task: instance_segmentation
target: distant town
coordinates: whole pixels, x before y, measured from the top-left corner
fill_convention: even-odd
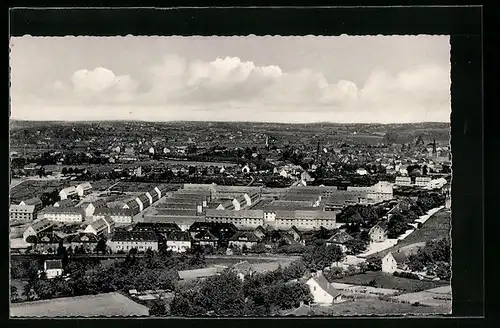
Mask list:
[[[12,120],[10,124],[10,274],[11,316],[42,316],[50,310],[64,316],[238,316],[366,315],[451,313],[451,154],[448,123],[388,124],[298,124],[195,122],[36,122]]]

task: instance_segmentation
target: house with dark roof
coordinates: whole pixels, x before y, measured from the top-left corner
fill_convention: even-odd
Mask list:
[[[151,222],[137,222],[132,229],[134,231],[150,231],[154,232],[158,234],[161,233],[167,233],[167,234],[173,231],[181,231],[180,227],[175,223],[171,222],[161,222],[157,223]]]
[[[26,242],[32,244],[34,250],[40,253],[45,254],[49,253],[55,254],[59,245],[64,242],[64,239],[60,237],[60,236],[53,232],[42,232],[37,235],[32,235],[27,237]]]
[[[149,249],[158,251],[158,239],[157,235],[153,232],[133,231],[117,231],[108,243],[108,244],[113,252],[123,251],[124,252],[129,252],[133,247],[139,251],[145,251]]]
[[[397,271],[401,270],[405,270],[407,269],[407,265],[408,259],[405,253],[397,251],[398,252],[390,252],[385,255],[381,260],[382,264],[382,272],[390,273],[391,274]]]
[[[344,231],[339,231],[330,237],[327,241],[327,245],[335,245],[339,246],[342,250],[344,252],[348,251],[347,250],[346,243],[354,238],[346,232]]]
[[[139,196],[138,197],[143,206],[142,210],[146,209],[147,208],[151,205],[149,198],[145,195],[147,194],[143,194]]]
[[[191,239],[192,240],[190,233],[186,231],[173,230],[168,233],[165,233],[164,236],[166,244],[168,250],[181,253],[185,252],[192,247]]]
[[[23,233],[23,238],[25,242],[29,236],[37,236],[39,233],[44,232],[52,232],[54,223],[46,219],[39,219],[34,221],[33,221]]]
[[[46,260],[44,263],[44,271],[47,279],[52,279],[58,276],[61,276],[63,272],[62,261],[60,260]]]
[[[74,250],[77,248],[83,249],[85,253],[93,253],[100,239],[101,238],[92,233],[80,232],[80,233],[73,235],[67,237],[65,242],[66,246],[70,247]]]
[[[208,230],[203,230],[199,232],[194,234],[192,243],[196,245],[203,246],[207,245],[216,248],[219,242],[219,239]]]
[[[370,238],[372,242],[381,242],[385,241],[388,237],[388,222],[384,220],[378,223],[369,230],[369,232]]]
[[[258,244],[257,243],[261,240],[251,232],[247,231],[239,231],[229,238],[229,246],[231,247],[235,247],[241,249],[245,248],[248,249]]]
[[[139,203],[135,200],[137,199],[132,199],[134,200],[130,200],[125,204],[124,204],[122,208],[125,209],[129,209],[131,214],[134,215],[136,215],[140,213],[140,208]]]
[[[343,301],[341,292],[333,287],[326,279],[321,273],[315,273],[306,283],[309,287],[311,294],[313,297],[313,302],[319,304],[323,304],[328,305],[336,303],[339,303]]]
[[[302,238],[302,233],[296,228],[298,227],[292,226],[291,228],[286,231],[291,237],[292,235],[293,240],[297,242],[300,242]]]
[[[84,209],[86,216],[87,217],[93,216],[94,212],[96,208],[102,208],[107,206],[106,202],[103,200],[96,200],[98,201],[90,202],[83,202],[83,203],[79,205]]]
[[[261,240],[265,238],[266,234],[266,229],[264,229],[260,224],[258,227],[253,230],[254,235]]]

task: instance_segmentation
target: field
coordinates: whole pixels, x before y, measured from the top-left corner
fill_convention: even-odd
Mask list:
[[[377,288],[382,288],[395,289],[408,292],[413,292],[425,290],[438,287],[445,285],[449,285],[449,282],[435,281],[427,281],[398,277],[379,271],[375,272],[369,272],[352,276],[344,277],[340,279],[335,279],[334,282],[358,285],[367,285],[370,281],[375,280]]]
[[[166,184],[156,183],[150,183],[130,182],[121,182],[111,188],[111,191],[130,192],[146,192],[150,191],[156,187],[160,185],[164,185]],[[178,185],[173,185],[167,184],[168,187],[171,191],[179,189],[182,186]]]
[[[333,316],[352,316],[361,315],[365,316],[374,315],[396,315],[409,314],[420,315],[425,314],[429,315],[434,314],[446,314],[450,312],[450,308],[445,306],[441,307],[418,306],[414,306],[410,304],[398,303],[380,300],[372,297],[373,298],[362,298],[342,303],[336,304],[327,308],[318,309],[316,312],[318,316],[322,315]]]

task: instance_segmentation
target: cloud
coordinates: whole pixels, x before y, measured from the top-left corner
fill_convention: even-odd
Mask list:
[[[108,113],[119,113],[124,104],[144,116],[145,107],[156,112],[148,116],[157,119],[180,116],[187,120],[203,117],[218,117],[235,119],[234,116],[246,115],[248,119],[256,120],[270,117],[295,121],[373,121],[377,122],[404,121],[449,121],[450,109],[450,77],[448,68],[435,65],[420,65],[392,74],[382,69],[376,69],[370,74],[362,86],[346,79],[329,81],[323,73],[306,68],[287,72],[277,65],[257,65],[251,61],[245,61],[237,57],[220,57],[210,61],[192,60],[173,54],[162,57],[158,62],[145,67],[145,74],[138,81],[129,75],[119,75],[107,68],[79,69],[65,80],[57,80],[53,82],[47,103],[63,102],[65,106],[77,105],[114,106],[118,108],[109,108]]]

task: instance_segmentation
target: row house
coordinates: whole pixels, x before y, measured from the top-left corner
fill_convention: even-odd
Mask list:
[[[231,247],[235,247],[241,249],[245,248],[249,249],[257,244],[260,240],[254,233],[246,231],[239,231],[229,238],[229,246]]]
[[[46,219],[37,219],[31,223],[23,233],[23,238],[25,242],[29,236],[36,236],[41,233],[44,232],[49,232],[53,231],[53,229],[54,223]]]
[[[264,225],[264,210],[242,210],[238,211],[234,210],[227,210],[207,209],[205,213],[205,218],[207,222],[211,222],[226,223],[234,224],[238,228],[245,229],[249,228],[250,229],[260,226]]]
[[[163,237],[165,241],[167,249],[173,252],[183,253],[192,248],[191,238],[192,240],[190,233],[186,231],[180,231],[174,230],[167,233],[165,233]]]
[[[264,223],[277,229],[287,229],[293,226],[302,231],[312,230],[316,230],[322,227],[328,229],[334,229],[336,225],[336,216],[337,212],[333,211],[313,211],[307,210],[285,211],[278,210],[271,212],[264,212]]]
[[[9,209],[9,220],[14,222],[25,223],[32,222],[36,217],[37,212],[34,205],[11,205]]]
[[[103,200],[96,200],[98,201],[89,202],[85,202],[80,205],[80,207],[84,210],[86,217],[90,217],[93,216],[96,208],[103,208],[107,206],[106,202]]]
[[[160,223],[140,222],[136,223],[132,229],[134,231],[149,231],[157,233],[157,234],[162,233],[167,233],[167,234],[173,231],[181,231],[180,227],[177,224],[168,222]]]
[[[129,225],[133,222],[133,217],[132,213],[129,209],[111,208],[106,208],[102,207],[104,208],[99,208],[95,209],[93,217],[95,221],[104,218],[110,218],[117,225]]]
[[[85,213],[82,208],[78,207],[47,207],[38,214],[38,218],[43,218],[47,219],[51,221],[69,224],[82,223],[85,219]]]
[[[93,233],[83,232],[79,233],[74,235],[68,236],[64,242],[65,247],[71,247],[74,251],[77,247],[85,253],[95,253],[97,245],[100,241],[101,237]]]
[[[145,251],[149,249],[156,251],[158,250],[158,239],[157,235],[153,232],[131,231],[117,231],[108,243],[108,244],[111,249],[115,253],[119,251],[128,252],[134,248],[140,251]]]
[[[33,198],[31,198],[20,202],[19,205],[23,206],[27,206],[31,205],[35,207],[35,211],[37,212],[41,210],[43,207],[43,202],[37,197]]]
[[[83,232],[88,233],[96,235],[102,235],[106,236],[111,234],[114,230],[115,226],[115,222],[110,218],[109,217],[105,217],[94,221],[87,226]]]

